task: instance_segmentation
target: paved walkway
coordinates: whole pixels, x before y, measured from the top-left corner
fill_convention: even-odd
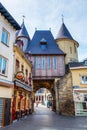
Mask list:
[[[0,128],[0,130],[87,130],[87,117],[74,117],[64,116],[60,116],[55,113],[47,108],[42,106],[39,106],[35,108],[35,112],[33,114],[26,118],[22,119],[21,120],[16,122],[11,125],[4,128]]]

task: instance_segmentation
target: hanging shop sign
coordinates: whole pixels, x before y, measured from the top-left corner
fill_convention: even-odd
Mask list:
[[[15,77],[20,80],[24,78],[24,73],[21,71],[17,72],[17,73]]]

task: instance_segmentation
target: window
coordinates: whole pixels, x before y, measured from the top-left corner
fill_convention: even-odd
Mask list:
[[[45,50],[47,45],[46,44],[42,44],[44,45],[41,45],[41,49],[44,50]]]
[[[24,72],[24,67],[25,66],[21,65],[21,71]]]
[[[17,73],[19,70],[19,60],[16,59],[16,66],[15,70],[16,68],[15,72]]]
[[[41,62],[41,68],[44,69],[45,69],[45,57],[42,57]]]
[[[72,47],[70,47],[70,53],[72,53]]]
[[[84,94],[84,101],[87,101],[87,94]]]
[[[74,51],[76,54],[76,46],[74,42]]]
[[[6,59],[0,56],[0,73],[6,75],[6,73],[7,61]]]
[[[81,78],[83,84],[87,84],[87,76],[82,76],[82,80]]]
[[[87,109],[87,103],[85,102],[81,103],[83,104],[83,109]]]
[[[4,29],[3,28],[2,33],[1,42],[7,45],[8,45],[9,33]]]
[[[53,57],[53,68],[56,69],[57,65],[57,57],[55,57],[57,56]]]
[[[49,70],[51,66],[50,65],[50,57],[47,57],[48,68]]]
[[[45,38],[42,38],[40,41],[41,49],[44,50],[47,48],[47,42]]]
[[[28,70],[26,68],[25,72],[26,76],[25,78],[27,85],[28,83]]]
[[[87,65],[87,60],[85,60],[85,65]]]
[[[35,66],[36,69],[40,68],[39,67],[39,61],[38,57],[36,57]]]

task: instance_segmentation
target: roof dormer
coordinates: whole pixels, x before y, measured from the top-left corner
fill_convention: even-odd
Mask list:
[[[41,49],[44,50],[47,48],[47,42],[45,38],[42,38],[40,41]]]

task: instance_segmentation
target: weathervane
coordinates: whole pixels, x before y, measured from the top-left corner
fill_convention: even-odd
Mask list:
[[[62,13],[61,17],[62,15],[62,23],[64,23],[64,15]]]
[[[23,20],[23,24],[24,22],[25,16],[23,15],[22,14]]]

